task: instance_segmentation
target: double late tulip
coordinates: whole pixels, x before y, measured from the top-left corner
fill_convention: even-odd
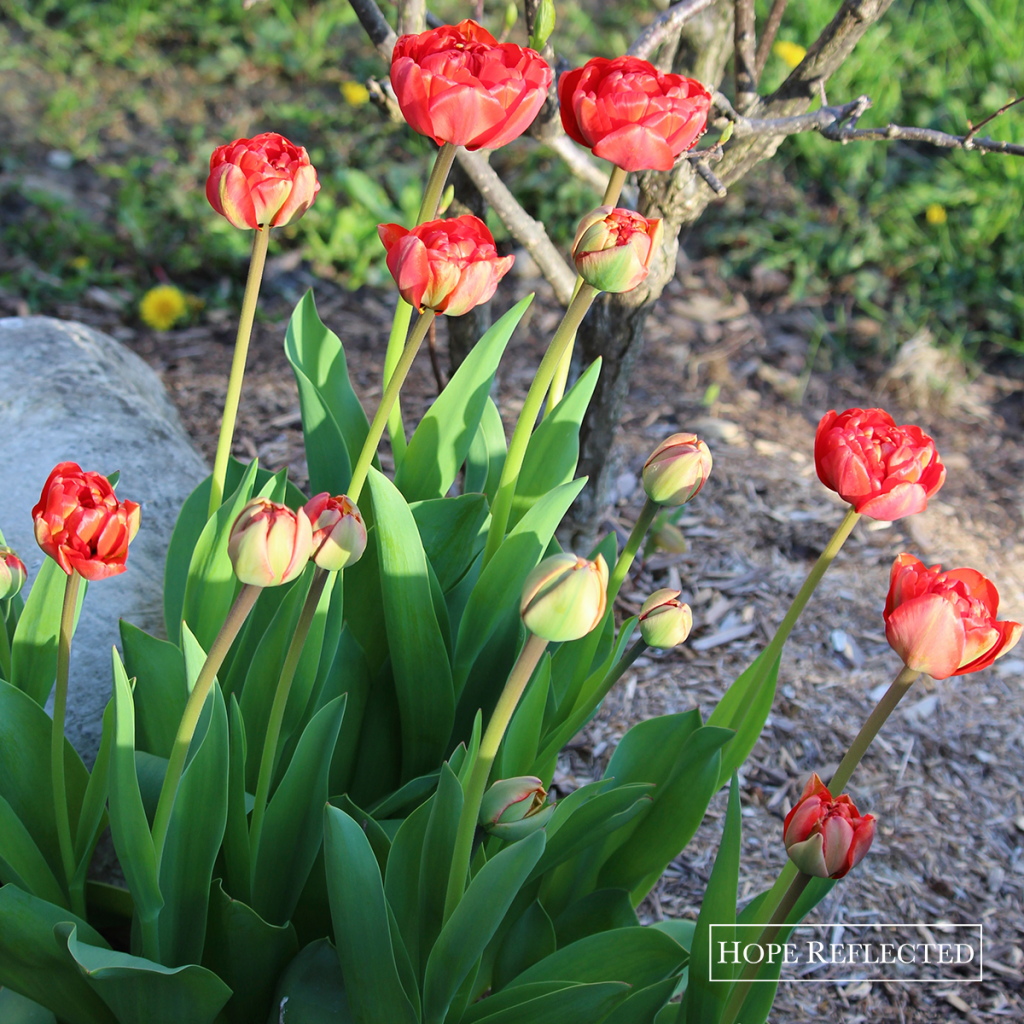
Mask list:
[[[263,133],[251,139],[240,139],[215,149],[212,155],[206,189],[207,198],[214,209],[236,227],[252,229],[283,226],[299,218],[310,206],[320,188],[316,173],[305,150],[276,133]]]
[[[599,290],[614,293],[626,292],[636,287],[647,277],[651,261],[662,240],[664,226],[660,218],[648,219],[630,210],[600,206],[581,220],[574,242],[572,255],[580,277],[588,284]]]
[[[520,609],[524,625],[535,635],[549,641],[564,642],[578,639],[593,630],[605,615],[609,574],[608,567],[602,555],[590,562],[568,552],[553,555],[541,562],[525,579]]]
[[[658,649],[670,649],[684,642],[688,637],[692,627],[692,611],[689,605],[678,600],[681,591],[664,588],[656,591],[648,597],[642,606],[638,622],[643,639],[648,646]]]
[[[678,433],[670,436],[657,446],[643,467],[642,476],[645,491],[649,499],[657,504],[671,507],[685,504],[698,494],[710,475],[713,463],[707,444],[693,433]]]
[[[861,816],[849,796],[844,794],[835,799],[815,772],[805,787],[800,799],[786,817],[784,824],[784,842],[790,858],[802,872],[820,878],[842,878],[866,855],[874,837],[876,820],[871,814]]]
[[[312,529],[312,558],[316,565],[329,571],[338,571],[358,561],[362,555],[367,543],[367,531],[358,507],[345,496],[332,497],[327,491],[310,498],[303,509]]]
[[[874,519],[892,521],[926,510],[928,500],[944,485],[946,472],[932,438],[915,425],[897,426],[890,415],[881,409],[850,409],[838,414],[833,409],[823,417],[817,429],[814,452],[816,468],[820,481],[850,504],[856,512]]]
[[[294,511],[282,504],[276,503],[267,498],[257,497],[246,504],[232,526],[229,537],[228,552],[236,577],[244,584],[262,587],[282,585],[296,578],[308,564],[312,553],[312,532],[310,522],[304,510]]]
[[[558,90],[562,123],[567,134],[577,142],[626,171],[669,170],[678,156],[693,146],[705,129],[712,96],[699,81],[674,74],[662,73],[646,60],[629,56],[612,59],[594,58],[583,67],[568,72],[560,77]]]
[[[512,266],[515,256],[499,257],[491,234],[483,222],[470,214],[451,219],[431,221],[408,230],[397,224],[378,225],[378,232],[387,252],[386,262],[403,299],[418,310],[428,309],[451,316],[461,315],[493,296],[499,282]]]
[[[986,668],[1012,648],[1020,638],[1022,626],[1016,622],[997,620],[999,597],[995,585],[975,569],[959,568],[943,572],[940,566],[927,567],[911,554],[903,553],[896,558],[891,571],[890,585],[884,612],[886,636],[890,644],[910,669],[926,673],[937,679],[966,674]]]
[[[413,129],[439,143],[465,146],[468,150],[500,148],[525,132],[543,105],[552,79],[552,70],[536,51],[509,43],[499,44],[489,32],[470,19],[453,26],[444,26],[421,33],[399,37],[393,49],[390,81],[403,114]]]
[[[546,803],[547,794],[541,780],[535,777],[516,777],[495,782],[483,797],[479,815],[479,824],[486,831],[507,841],[518,841],[547,824],[554,812],[554,805]]]
[[[42,550],[56,561],[65,573],[77,572],[87,580],[94,581],[125,572],[129,544],[139,528],[140,506],[132,501],[119,502],[108,479],[100,473],[83,471],[76,463],[66,462],[55,467],[44,485],[39,501],[32,511],[35,537]]]

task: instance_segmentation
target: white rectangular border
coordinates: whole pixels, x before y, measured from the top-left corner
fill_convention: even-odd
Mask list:
[[[798,929],[812,928],[817,929],[841,928],[848,929],[905,928],[916,929],[919,925],[931,929],[967,928],[979,930],[978,964],[979,978],[948,977],[944,978],[897,978],[891,977],[809,978],[751,979],[751,983],[780,984],[799,983],[842,984],[865,982],[888,982],[896,984],[949,984],[952,980],[959,984],[970,984],[984,982],[983,957],[984,940],[982,923],[972,924],[937,922],[903,922],[889,923],[875,922],[857,923],[849,921],[793,924],[791,934]],[[725,924],[710,924],[709,929],[709,952],[714,949],[714,927],[735,929],[755,928],[762,932],[766,925],[754,923],[737,923],[733,925]],[[736,978],[713,978],[713,958],[709,957],[709,982],[720,983],[734,983]]]

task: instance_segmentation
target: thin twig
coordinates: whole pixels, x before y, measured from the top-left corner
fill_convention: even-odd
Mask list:
[[[734,0],[734,65],[736,104],[740,110],[750,110],[757,101],[755,61],[756,45],[754,0]]]
[[[774,0],[757,47],[755,59],[755,80],[759,82],[786,9],[789,0]]]
[[[426,5],[425,0],[397,0],[396,7],[398,31],[399,35],[422,32],[425,28],[426,22]]]
[[[348,0],[361,24],[380,55],[390,64],[392,50],[397,39],[397,35],[388,23],[380,9],[374,0]]]
[[[1024,102],[1024,96],[1020,96],[1010,101],[975,125],[968,121],[968,125],[970,130],[965,138],[965,143],[971,143],[975,136],[980,129],[1020,102]]]
[[[660,15],[645,29],[641,32],[627,51],[628,55],[647,59],[660,45],[673,36],[682,24],[697,14],[713,5],[717,0],[682,0]]]

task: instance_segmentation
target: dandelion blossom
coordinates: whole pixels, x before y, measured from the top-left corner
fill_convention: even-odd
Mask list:
[[[186,314],[188,306],[185,295],[177,288],[172,285],[159,285],[149,290],[141,300],[139,308],[140,317],[147,325],[157,330],[168,330]]]
[[[780,40],[773,45],[773,53],[781,59],[791,69],[795,69],[802,61],[806,55],[806,48],[796,43],[790,41]]]

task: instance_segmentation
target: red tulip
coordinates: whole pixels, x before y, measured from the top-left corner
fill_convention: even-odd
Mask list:
[[[109,481],[100,473],[83,471],[74,462],[64,462],[55,467],[45,483],[39,501],[32,511],[35,536],[44,553],[52,557],[69,577],[75,570],[86,580],[93,581],[124,573],[129,544],[139,528],[140,506],[132,501],[119,502]]]
[[[876,820],[871,814],[861,816],[849,796],[844,794],[834,800],[829,790],[815,772],[808,782],[798,802],[784,819],[784,841],[791,860],[803,873],[822,878],[842,878],[866,855],[874,837]]]
[[[233,524],[229,535],[228,552],[236,577],[244,584],[264,587],[281,585],[294,579],[304,570],[310,559],[312,551],[312,534],[310,522],[303,508],[296,511],[262,496],[251,500],[245,505]]]
[[[499,148],[526,132],[544,103],[552,78],[552,70],[536,51],[509,43],[499,44],[490,33],[472,20],[398,38],[392,54],[391,80],[401,111],[413,129],[437,142],[465,146],[468,150]]]
[[[838,414],[833,409],[823,417],[817,429],[814,453],[817,472],[822,483],[852,505],[856,512],[874,519],[892,521],[926,510],[928,500],[943,486],[946,473],[932,438],[915,426],[896,426],[891,416],[882,409],[850,409]]]
[[[651,261],[661,244],[663,233],[663,221],[656,218],[648,219],[635,212],[621,208],[599,207],[583,218],[579,225],[573,247],[573,258],[579,274],[585,282],[598,290],[615,293],[630,291],[639,285],[648,274]]]
[[[5,600],[17,596],[27,579],[27,571],[25,565],[13,550],[4,545],[0,544],[0,600]],[[1,620],[0,628],[4,628]]]
[[[387,252],[387,265],[395,280],[402,298],[419,310],[429,309],[452,316],[461,315],[492,297],[500,280],[512,266],[515,256],[498,257],[493,238],[485,224],[475,216],[466,215],[452,219],[427,222],[410,231],[397,224],[378,225],[378,232]]]
[[[904,553],[898,556],[891,569],[890,585],[884,612],[887,640],[908,667],[940,679],[971,673],[987,667],[1013,647],[1020,638],[1022,626],[1014,621],[997,621],[999,598],[995,585],[974,569],[960,568],[942,572],[940,566],[927,567],[912,555]]]
[[[236,227],[252,229],[283,226],[301,217],[310,206],[320,188],[316,173],[305,150],[276,133],[263,133],[251,139],[240,139],[215,149],[212,155],[206,189],[207,198],[214,209]]]
[[[705,130],[712,95],[699,81],[679,75],[659,72],[649,61],[629,56],[612,59],[594,58],[585,65],[561,75],[558,88],[562,124],[569,137],[593,151],[594,155],[607,160],[627,171],[670,170],[679,155],[692,147]]]
[[[367,543],[367,530],[358,508],[347,496],[332,497],[328,492],[323,492],[308,500],[303,509],[312,527],[312,560],[321,568],[331,571],[340,570],[358,561],[362,555]]]

